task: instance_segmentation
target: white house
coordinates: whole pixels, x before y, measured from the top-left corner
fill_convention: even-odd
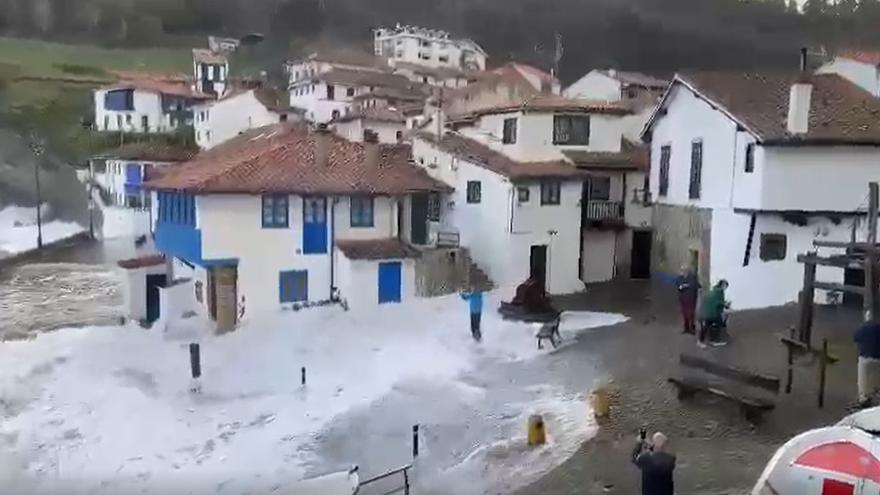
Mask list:
[[[816,70],[820,74],[837,74],[872,94],[880,97],[880,51],[854,51],[844,51],[836,55],[833,59]]]
[[[192,49],[193,59],[194,90],[200,93],[211,95],[217,97],[223,97],[229,88],[228,80],[229,74],[229,60],[224,52],[215,51],[204,49]]]
[[[163,168],[183,163],[193,158],[196,153],[194,149],[161,141],[143,141],[124,144],[117,148],[97,154],[93,159],[105,161],[104,174],[98,174],[96,180],[110,197],[115,205],[136,209],[151,209],[151,195],[143,188],[143,184],[158,175]]]
[[[384,72],[389,72],[390,68],[385,60],[369,53],[351,50],[335,50],[323,49],[311,53],[302,58],[289,60],[285,63],[285,71],[289,78],[289,84],[293,85],[302,80],[337,69],[357,71]]]
[[[458,132],[422,132],[414,140],[413,157],[434,176],[456,188],[455,207],[446,219],[460,231],[462,244],[468,247],[477,263],[500,285],[520,283],[531,275],[544,278],[548,292],[556,294],[578,291],[587,282],[606,280],[618,274],[615,267],[617,243],[615,234],[611,231],[611,244],[604,243],[605,234],[599,232],[617,225],[628,226],[625,214],[630,188],[644,189],[643,180],[637,180],[645,161],[643,154],[622,146],[621,118],[630,112],[624,107],[613,103],[566,99],[558,96],[538,95],[516,105],[494,107],[450,119],[450,125]],[[650,229],[646,213],[628,215],[640,228]],[[601,186],[608,186],[605,196],[599,195]],[[587,185],[594,179],[593,194]],[[630,184],[623,178],[631,173]]]
[[[437,95],[442,102],[445,113],[452,115],[465,114],[487,108],[517,104],[537,95],[560,94],[560,85],[558,79],[551,75],[534,67],[522,63],[512,62],[488,72],[473,75],[473,81],[463,88],[447,91]]]
[[[216,320],[220,330],[232,329],[238,320],[252,314],[307,303],[345,301],[351,309],[407,300],[415,295],[415,260],[420,253],[414,246],[429,246],[428,229],[431,220],[439,220],[439,196],[449,188],[409,163],[409,146],[350,142],[321,129],[310,131],[303,125],[278,124],[246,133],[202,154],[191,162],[149,184],[157,194],[155,238],[157,248],[173,263],[174,279],[191,278],[199,310]]]
[[[121,81],[115,84],[94,90],[95,128],[99,131],[110,131],[136,133],[171,133],[181,128],[192,124],[192,107],[199,102],[210,100],[211,96],[194,90],[186,79],[170,77],[151,76]]]
[[[802,284],[803,270],[795,256],[813,250],[813,240],[849,241],[852,235],[864,240],[860,219],[868,181],[880,181],[880,100],[839,76],[786,73],[721,73],[678,74],[646,127],[645,138],[651,141],[650,191],[654,200],[654,270],[672,278],[684,264],[697,267],[704,286],[726,278],[731,284],[728,295],[737,309],[771,306],[796,301]],[[827,282],[843,282],[844,271],[819,267],[818,279]]]
[[[406,26],[398,24],[393,28],[381,28],[374,30],[374,51],[376,55],[397,62],[407,62],[430,67],[451,67],[463,70],[485,70],[488,56],[484,50],[471,39],[454,39],[448,32],[412,26]]]
[[[403,141],[406,129],[406,118],[402,112],[392,107],[385,107],[363,108],[358,107],[345,115],[334,120],[330,124],[336,134],[348,140],[358,142],[364,141],[364,137],[370,133],[375,133],[380,143],[399,143]]]
[[[596,69],[589,72],[564,90],[563,95],[567,97],[622,102],[628,104],[633,111],[633,115],[627,117],[625,133],[629,139],[638,140],[644,126],[664,91],[669,86],[669,81],[657,78],[646,74],[635,72],[620,71],[613,69]]]
[[[392,61],[392,65],[395,73],[407,77],[411,82],[433,86],[453,89],[460,88],[467,86],[470,82],[478,77],[476,72],[470,71],[466,71],[453,67],[434,67],[402,61]]]
[[[301,79],[290,85],[290,106],[304,109],[306,119],[312,122],[326,123],[345,114],[354,108],[357,96],[373,92],[378,88],[391,88],[406,89],[412,86],[405,77],[384,72],[380,72],[346,69],[332,69],[332,70]]]
[[[247,130],[281,122],[294,122],[303,119],[303,110],[289,107],[286,94],[280,94],[271,88],[265,87],[234,89],[219,99],[205,101],[193,107],[195,142],[201,149],[209,149],[237,136]]]

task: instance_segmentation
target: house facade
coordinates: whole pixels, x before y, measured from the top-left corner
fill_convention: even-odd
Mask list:
[[[344,115],[355,107],[356,97],[374,92],[379,88],[394,88],[405,90],[411,86],[405,77],[384,72],[379,72],[345,69],[332,69],[332,70],[303,78],[291,84],[289,89],[290,99],[290,106],[305,110],[305,118],[311,122],[326,123]]]
[[[374,30],[374,54],[392,61],[413,63],[429,67],[451,67],[463,70],[485,70],[488,56],[484,50],[471,39],[455,39],[449,33],[444,31],[397,24],[394,28],[381,28]]]
[[[219,51],[214,51],[207,49],[193,49],[193,64],[194,90],[200,93],[211,95],[218,98],[224,96],[230,87],[228,80],[229,76],[229,62],[226,53]]]
[[[201,155],[175,172],[149,184],[157,196],[155,235],[157,248],[173,263],[174,279],[191,278],[198,309],[217,321],[218,329],[230,329],[246,315],[309,303],[340,301],[354,309],[407,300],[415,295],[415,259],[420,255],[417,246],[429,246],[427,210],[427,197],[444,193],[448,188],[409,163],[409,147],[396,145],[381,145],[373,139],[365,143],[351,143],[323,129],[310,130],[300,125],[277,124],[246,133]]]
[[[280,122],[294,122],[303,118],[302,111],[288,106],[286,97],[280,97],[272,88],[258,87],[259,88],[233,90],[222,98],[203,102],[193,107],[195,142],[201,149],[209,149],[237,136],[244,131]]]
[[[364,141],[365,136],[373,133],[377,136],[380,143],[401,143],[404,139],[406,130],[406,118],[402,112],[393,108],[383,107],[376,108],[356,108],[345,115],[332,121],[330,125],[336,134],[350,141],[359,142]]]
[[[796,302],[802,282],[804,268],[796,261],[796,255],[815,250],[813,240],[844,241],[864,239],[863,204],[868,182],[880,180],[880,122],[876,118],[880,103],[871,94],[839,76],[789,73],[742,74],[738,73],[678,74],[646,127],[645,138],[651,140],[651,194],[654,199],[654,269],[658,273],[672,278],[682,266],[695,266],[705,287],[723,278],[731,283],[728,295],[737,310]],[[819,267],[818,280],[842,283],[844,271]]]
[[[149,210],[151,206],[151,194],[142,186],[160,173],[162,169],[186,162],[195,156],[195,150],[182,146],[160,142],[134,142],[97,154],[92,160],[104,161],[104,172],[96,175],[96,180],[108,195],[114,205],[128,208]]]
[[[546,94],[515,105],[489,108],[467,115],[450,118],[451,132],[423,132],[416,135],[413,146],[415,161],[433,175],[456,189],[455,209],[446,218],[461,234],[462,244],[469,248],[475,260],[501,285],[518,284],[530,276],[543,276],[548,292],[558,294],[581,290],[586,282],[607,280],[622,273],[615,266],[618,243],[616,230],[627,230],[628,220],[644,229],[650,229],[650,218],[644,205],[638,204],[627,214],[631,187],[644,188],[644,153],[622,149],[621,118],[629,113],[626,108],[612,103],[568,99]],[[605,228],[610,235],[611,243],[605,242]]]
[[[193,123],[192,107],[199,103],[210,100],[211,96],[192,89],[186,80],[154,77],[128,80],[94,90],[95,130],[102,131],[137,133],[172,133]]]
[[[850,50],[839,53],[829,62],[818,68],[816,72],[820,74],[836,74],[846,79],[877,97],[880,97],[880,51],[866,51]]]

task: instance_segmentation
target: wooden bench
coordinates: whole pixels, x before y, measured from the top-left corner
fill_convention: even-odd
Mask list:
[[[707,379],[691,376],[685,377],[671,377],[667,380],[678,388],[678,400],[684,400],[699,392],[710,394],[737,403],[747,420],[754,424],[760,423],[764,413],[775,408],[775,404],[773,400],[748,393],[743,393],[711,382]],[[682,354],[680,358],[680,364],[683,368],[700,371],[707,375],[716,377],[748,387],[766,390],[774,395],[779,393],[780,380],[776,377],[754,373],[734,367],[727,366],[703,358],[690,355]]]

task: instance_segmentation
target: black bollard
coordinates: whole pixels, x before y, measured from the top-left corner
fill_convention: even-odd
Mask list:
[[[301,385],[304,386],[306,385],[306,369],[305,367],[301,367]]]
[[[412,452],[414,459],[418,457],[419,453],[419,425],[417,424],[412,426],[413,448]]]
[[[201,377],[200,354],[200,347],[198,343],[191,343],[189,346],[190,353],[191,373],[193,379],[197,379]]]

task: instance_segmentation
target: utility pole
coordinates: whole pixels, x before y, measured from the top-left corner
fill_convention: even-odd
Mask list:
[[[865,257],[864,271],[865,285],[864,284],[865,292],[863,304],[865,321],[874,321],[876,314],[876,285],[875,281],[876,263],[877,225],[878,219],[878,203],[880,203],[880,187],[877,182],[869,182],[868,230]]]
[[[40,176],[39,169],[40,160],[44,153],[44,146],[37,136],[33,133],[30,146],[35,159],[34,160],[34,167],[35,189],[37,201],[37,207],[36,212],[38,233],[37,231],[37,248],[41,250],[43,246],[42,233],[41,208],[42,201],[41,196]]]

